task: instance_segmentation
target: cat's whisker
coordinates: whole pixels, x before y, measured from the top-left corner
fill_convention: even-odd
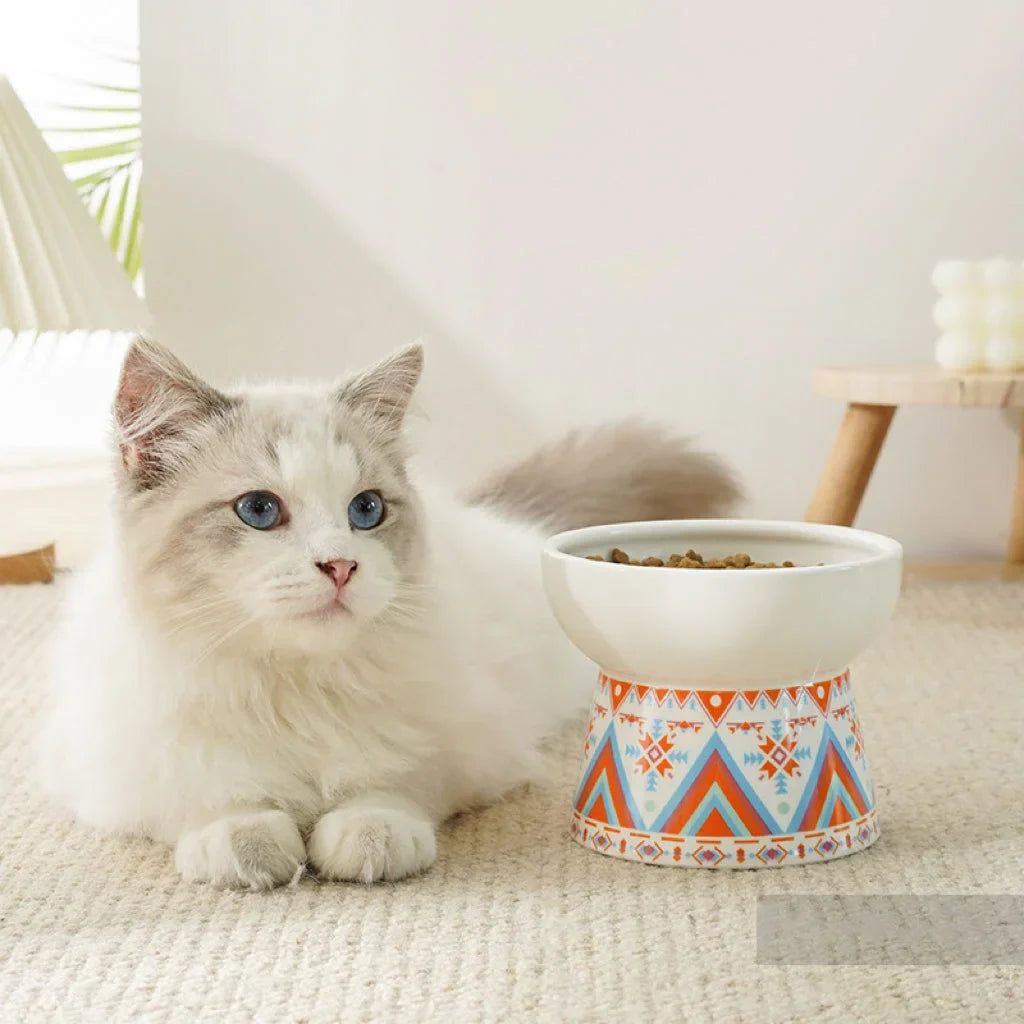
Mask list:
[[[169,621],[175,621],[188,619],[196,615],[216,609],[232,607],[236,604],[235,599],[228,597],[223,597],[196,604],[185,605],[167,612],[166,616]]]
[[[412,584],[400,582],[394,586],[395,592],[399,594],[420,594],[429,596],[437,592],[437,585],[433,583],[417,584]]]
[[[209,627],[222,624],[227,616],[210,613],[190,617],[184,621],[179,622],[172,628],[164,631],[164,636],[168,638],[173,637],[187,630],[200,632]]]
[[[268,587],[267,591],[272,594],[292,593],[296,591],[312,592],[312,587],[310,583],[305,581],[292,584],[273,584]]]
[[[186,629],[200,631],[210,625],[216,624],[220,616],[217,613],[233,618],[240,613],[237,596],[230,594],[207,599],[203,601],[191,601],[169,611],[167,616],[169,621],[176,623],[175,629],[167,631],[166,635],[172,636]],[[266,574],[273,571],[273,562],[261,566],[237,580],[235,586],[243,591],[255,584]],[[267,588],[269,584],[263,583],[263,589]]]
[[[212,603],[210,607],[199,609],[193,609],[189,613],[176,616],[169,620],[173,623],[172,628],[164,630],[164,636],[169,638],[177,635],[185,631],[201,632],[213,626],[218,626],[237,618],[239,611],[232,601],[217,605]]]
[[[190,664],[188,668],[193,669],[208,658],[215,651],[224,645],[227,641],[247,627],[259,621],[256,616],[249,616],[241,620],[234,626],[221,635],[213,642],[205,647],[194,659]]]
[[[409,626],[419,626],[423,625],[422,613],[418,610],[405,609],[391,605],[382,612],[378,618],[377,624]]]

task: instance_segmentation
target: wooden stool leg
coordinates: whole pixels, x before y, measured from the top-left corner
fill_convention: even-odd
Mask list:
[[[847,526],[852,526],[896,410],[895,406],[849,403],[806,517],[806,521]]]
[[[1020,445],[1019,449],[1015,491],[1012,508],[1010,534],[1007,555],[1007,562],[1011,564],[1024,564],[1024,417],[1022,417]]]
[[[55,565],[55,548],[52,544],[44,548],[20,554],[0,557],[0,584],[15,584],[48,583],[53,581]]]

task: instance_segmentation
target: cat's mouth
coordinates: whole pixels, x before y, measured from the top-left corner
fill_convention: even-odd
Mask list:
[[[307,612],[300,613],[297,618],[306,621],[316,621],[325,622],[340,618],[351,616],[353,612],[337,597],[319,607]]]

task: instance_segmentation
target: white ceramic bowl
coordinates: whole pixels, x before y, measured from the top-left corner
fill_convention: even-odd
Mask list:
[[[572,642],[600,668],[586,736],[571,825],[574,839],[603,854],[649,863],[720,868],[820,863],[868,848],[879,835],[874,788],[865,753],[864,735],[851,692],[848,664],[876,637],[892,615],[902,579],[901,545],[885,536],[835,526],[769,521],[711,520],[635,523],[578,530],[552,537],[543,553],[544,584],[555,615]],[[586,555],[607,556],[615,546],[637,559],[696,550],[707,559],[745,553],[757,562],[794,562],[796,569],[686,569],[637,566],[587,560]]]
[[[894,539],[860,530],[808,523],[741,520],[690,520],[598,526],[559,534],[548,540],[543,553],[544,584],[555,616],[572,642],[604,671],[618,678],[724,688],[789,683],[837,674],[874,639],[890,618],[902,583],[902,548]],[[636,558],[663,557],[693,549],[709,559],[743,552],[760,562],[793,561],[798,568],[745,570],[699,570],[632,566],[586,560],[586,555],[607,555],[616,546]]]

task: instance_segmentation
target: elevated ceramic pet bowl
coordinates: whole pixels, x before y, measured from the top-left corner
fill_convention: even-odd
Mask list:
[[[604,854],[648,863],[709,867],[759,867],[828,861],[867,848],[879,835],[872,782],[850,684],[848,663],[872,642],[891,617],[901,586],[902,548],[891,538],[848,528],[803,523],[733,520],[690,520],[596,527],[555,535],[543,553],[544,583],[554,614],[573,643],[600,667],[574,806],[571,832],[580,843]],[[618,546],[637,560],[695,550],[709,560],[743,552],[760,562],[794,561],[796,568],[711,570],[647,567],[586,560]]]

